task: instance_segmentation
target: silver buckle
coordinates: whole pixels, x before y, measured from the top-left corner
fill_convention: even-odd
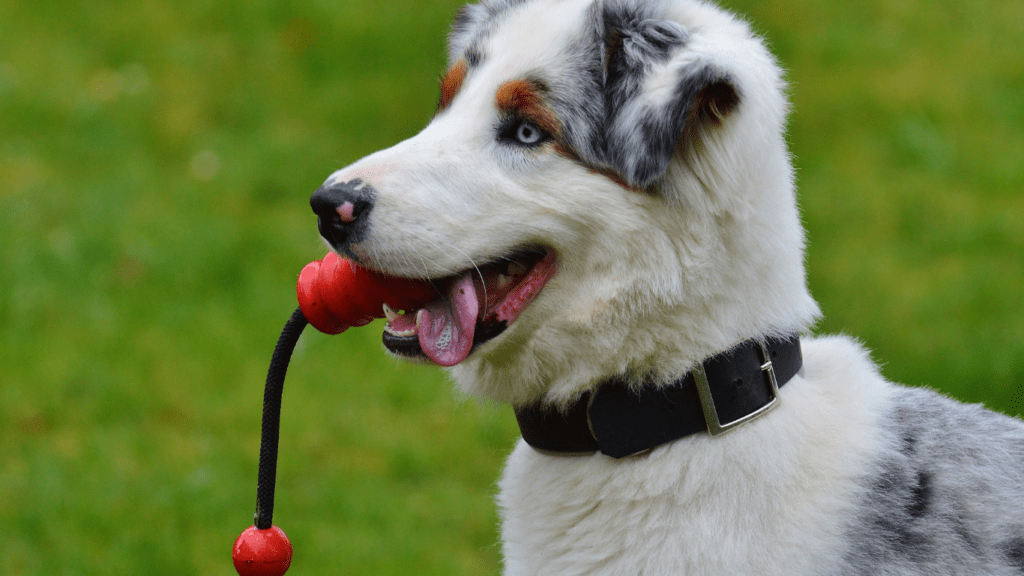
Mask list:
[[[763,415],[779,404],[778,386],[773,367],[766,348],[762,342],[757,342],[762,364],[761,369],[770,387],[769,391],[772,397],[768,404],[753,412],[734,421],[722,424],[719,420],[703,363],[702,361],[692,372],[700,399],[709,434],[713,437],[723,434]]]

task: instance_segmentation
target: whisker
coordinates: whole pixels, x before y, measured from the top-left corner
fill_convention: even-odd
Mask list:
[[[488,299],[487,290],[487,286],[483,276],[482,272],[479,267],[471,257],[466,253],[460,249],[456,246],[449,244],[452,248],[458,251],[465,256],[475,270],[480,279],[481,283],[483,287],[484,295],[484,304],[486,305]]]

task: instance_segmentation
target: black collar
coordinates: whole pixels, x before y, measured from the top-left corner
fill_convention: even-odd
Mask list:
[[[515,412],[523,438],[531,446],[542,451],[561,453],[591,453],[597,451],[616,458],[637,454],[673,440],[704,431],[716,436],[757,417],[778,404],[778,388],[788,382],[803,366],[798,334],[789,337],[745,341],[733,348],[703,361],[697,368],[672,384],[660,388],[649,384],[633,389],[620,377],[605,382],[592,393],[588,392],[562,412],[541,403],[518,408]]]

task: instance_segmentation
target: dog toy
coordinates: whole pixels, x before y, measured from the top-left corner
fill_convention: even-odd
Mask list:
[[[297,288],[297,295],[302,313],[315,328],[327,334],[339,334],[349,327],[362,326],[377,318],[384,318],[383,307],[385,303],[396,310],[422,306],[431,300],[437,298],[438,292],[430,282],[387,276],[373,271],[360,268],[349,260],[339,257],[332,252],[327,254],[322,260],[308,263],[300,273]]]
[[[236,539],[233,550],[233,561],[237,572],[242,576],[282,576],[290,566],[293,552],[288,538],[280,528],[272,524],[281,401],[284,379],[292,352],[307,322],[326,334],[337,334],[351,327],[364,325],[383,316],[385,303],[393,309],[419,308],[438,296],[438,291],[428,282],[393,277],[359,267],[350,261],[329,252],[322,260],[309,263],[301,271],[296,289],[300,306],[295,310],[283,329],[272,356],[265,387],[257,493],[257,502],[254,523]]]

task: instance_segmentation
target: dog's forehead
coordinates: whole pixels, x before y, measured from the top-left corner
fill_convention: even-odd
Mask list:
[[[465,7],[481,12],[472,23],[456,24],[452,39],[452,62],[461,59],[467,61],[471,69],[479,67],[509,75],[525,75],[539,68],[549,69],[557,64],[557,58],[566,48],[588,36],[589,23],[593,21],[593,0],[503,0]]]
[[[486,58],[493,61],[493,67],[511,76],[524,76],[536,73],[538,69],[557,69],[564,62],[565,48],[577,42],[590,19],[588,7],[592,4],[591,0],[539,0],[525,5],[520,9],[510,13],[484,45]]]

